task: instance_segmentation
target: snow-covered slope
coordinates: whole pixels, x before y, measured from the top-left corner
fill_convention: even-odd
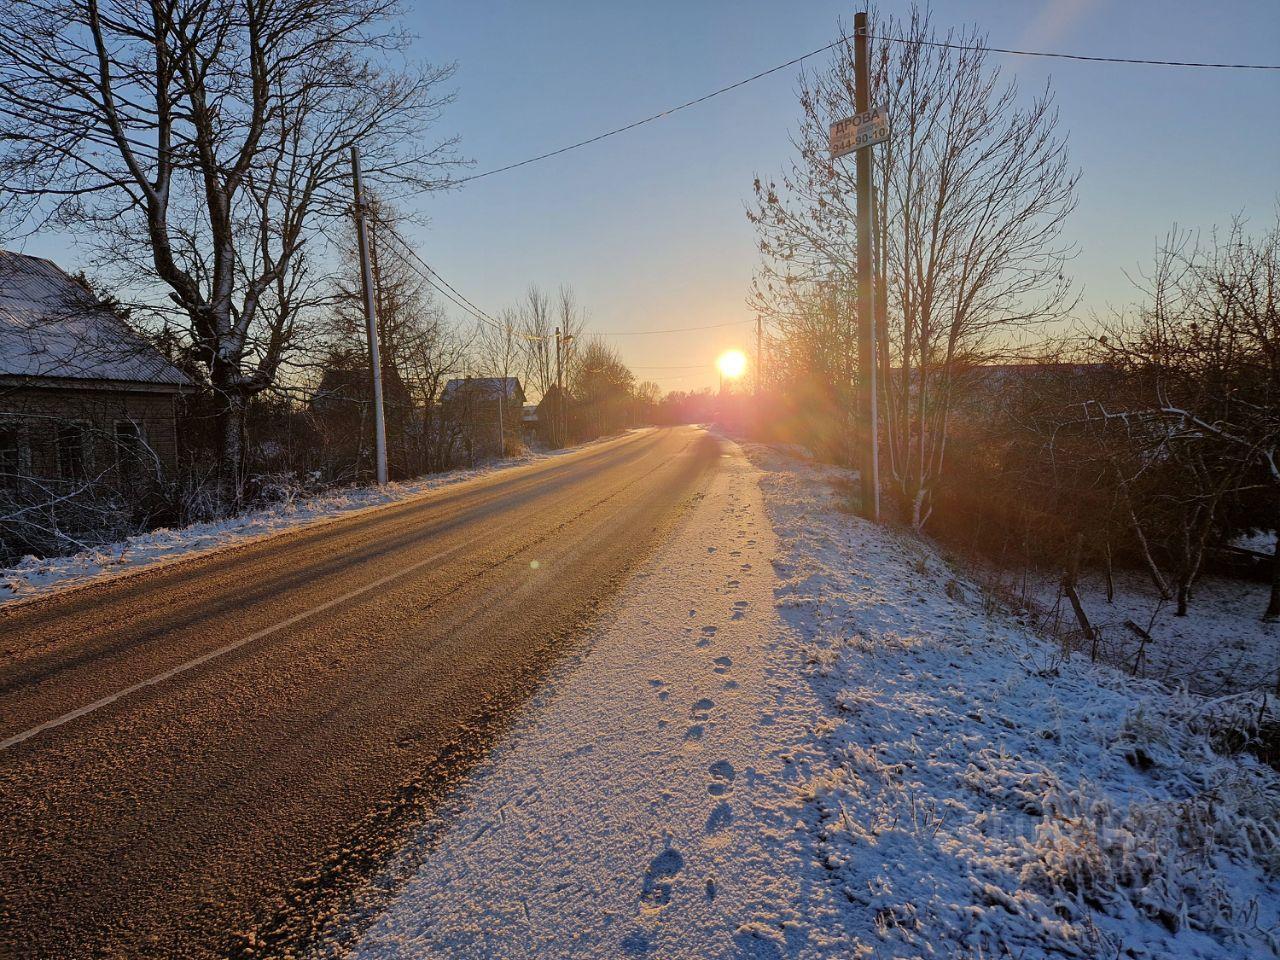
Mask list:
[[[762,471],[766,502],[784,548],[776,565],[783,616],[808,641],[811,684],[827,707],[827,718],[804,748],[811,758],[804,818],[817,841],[816,855],[827,884],[842,895],[851,956],[1260,957],[1274,954],[1280,896],[1280,780],[1248,756],[1221,756],[1210,746],[1233,703],[1178,695],[1071,658],[994,609],[919,540],[842,515],[832,484],[842,472],[786,459],[762,446],[748,449]]]

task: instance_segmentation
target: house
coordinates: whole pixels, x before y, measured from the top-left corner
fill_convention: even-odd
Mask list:
[[[526,397],[518,379],[514,377],[467,377],[462,379],[451,379],[445,385],[441,400],[442,415],[458,425],[464,454],[469,461],[501,456],[516,449],[522,441],[523,411]]]
[[[28,487],[54,491],[100,479],[121,486],[175,475],[177,467],[176,400],[195,386],[189,378],[80,283],[48,260],[0,250],[0,488],[15,491]]]
[[[524,441],[528,444],[538,439],[539,415],[539,404],[525,403],[522,410],[522,428]]]

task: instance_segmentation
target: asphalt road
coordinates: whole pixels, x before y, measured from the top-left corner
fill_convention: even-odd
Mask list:
[[[643,433],[438,491],[421,498],[0,611],[0,957],[284,955],[343,909],[350,891],[393,850],[480,755],[557,659],[572,651],[601,606],[671,530],[718,460],[718,441],[692,427]]]

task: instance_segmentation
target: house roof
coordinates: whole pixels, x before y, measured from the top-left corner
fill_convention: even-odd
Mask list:
[[[496,399],[500,396],[505,396],[505,399],[512,400],[524,395],[517,377],[471,377],[462,379],[451,379],[444,385],[443,398],[447,400],[461,393],[467,392],[485,399]]]
[[[46,259],[0,250],[0,376],[123,382],[180,388],[191,384],[190,379],[69,275]]]

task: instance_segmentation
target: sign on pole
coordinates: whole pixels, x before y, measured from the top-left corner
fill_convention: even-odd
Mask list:
[[[831,125],[829,133],[829,146],[832,159],[842,156],[887,140],[889,135],[889,127],[887,109],[883,104],[835,122]]]

